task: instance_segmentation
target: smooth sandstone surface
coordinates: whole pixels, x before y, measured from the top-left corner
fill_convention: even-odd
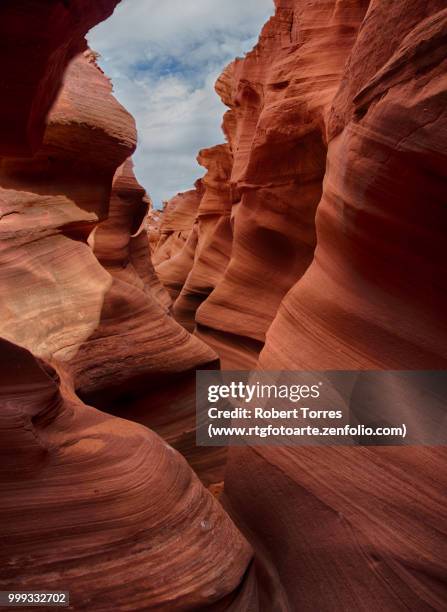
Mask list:
[[[252,555],[249,545],[212,495],[208,493],[186,462],[173,448],[145,427],[110,416],[82,403],[73,390],[107,404],[107,397],[129,389],[128,382],[139,378],[143,388],[154,388],[154,380],[173,386],[170,376],[181,375],[193,381],[195,367],[215,361],[215,353],[167,315],[170,300],[154,273],[145,226],[150,201],[134,177],[129,157],[136,146],[135,121],[111,95],[111,85],[96,64],[94,54],[88,51],[74,58],[66,74],[65,83],[50,114],[42,145],[33,157],[4,157],[0,159],[1,245],[0,272],[1,293],[0,356],[0,500],[2,539],[0,582],[2,589],[23,589],[70,590],[74,609],[149,609],[188,610],[212,606],[216,610],[228,609],[239,596],[239,589]],[[174,423],[169,433],[174,442],[184,434],[181,421],[167,411],[167,419]],[[188,421],[193,421],[193,409],[188,411]]]
[[[192,330],[195,300],[197,333],[218,350],[224,368],[253,366],[264,343],[266,333],[285,294],[301,277],[312,261],[316,243],[315,212],[321,196],[326,164],[327,124],[331,103],[340,84],[344,66],[367,8],[368,2],[302,3],[278,1],[276,14],[266,25],[255,48],[242,59],[237,59],[227,67],[217,82],[216,89],[222,100],[231,109],[225,114],[223,126],[232,159],[228,175],[216,176],[214,191],[221,193],[221,202],[226,206],[229,198],[231,224],[226,223],[213,242],[214,254],[219,271],[210,270],[208,282],[197,278],[198,293],[187,282],[174,309],[180,321]],[[228,242],[232,231],[231,245],[226,246],[223,262],[219,242]],[[210,289],[210,279],[217,279],[208,298],[202,295]],[[202,249],[204,256],[211,262],[213,255]]]
[[[389,12],[385,2],[373,2],[351,56],[343,86],[335,98],[330,118],[330,140],[324,193],[317,214],[318,245],[313,263],[304,277],[287,295],[269,332],[267,343],[259,361],[263,367],[298,365],[303,368],[361,368],[443,369],[447,363],[445,314],[447,299],[444,285],[445,257],[443,246],[445,226],[445,137],[447,125],[445,84],[445,32],[447,15],[442,2],[422,6],[413,2],[401,3]],[[399,24],[400,38],[389,36],[395,25]]]
[[[302,279],[287,293],[269,330],[257,367],[265,369],[442,369],[446,367],[447,330],[445,325],[446,295],[444,284],[445,256],[443,249],[445,230],[445,136],[447,127],[445,65],[446,12],[442,2],[421,3],[411,2],[393,3],[371,2],[328,118],[328,155],[323,194],[317,213],[317,246],[314,260]],[[273,567],[272,590],[285,592],[287,603],[302,610],[356,609],[360,610],[443,609],[447,600],[445,575],[447,542],[445,502],[447,454],[445,448],[231,449],[224,487],[233,509],[257,550],[268,550],[266,564]],[[286,539],[293,552],[286,561],[280,542]],[[300,565],[300,580],[296,580],[292,569]],[[257,498],[256,510],[244,500]],[[294,520],[294,508],[299,510],[300,520]],[[266,536],[265,524],[274,526]],[[326,576],[323,589],[319,577]]]
[[[40,147],[45,130],[47,117],[62,84],[66,67],[75,56],[86,48],[85,35],[94,25],[110,16],[120,0],[26,0],[2,0],[0,7],[0,25],[2,92],[0,104],[0,155],[31,155]]]
[[[111,286],[112,278],[98,263],[86,241],[98,222],[107,216],[113,175],[116,169],[134,151],[136,140],[135,121],[113,97],[111,84],[96,65],[94,57],[88,50],[74,59],[66,73],[65,84],[50,115],[42,146],[32,158],[0,157],[0,275],[2,286],[0,297],[0,334],[32,351],[37,356],[65,361],[73,357],[84,339],[92,333],[98,324],[105,294]]]
[[[326,611],[353,609],[365,611],[388,610],[444,610],[446,598],[445,572],[446,560],[445,464],[447,459],[445,448],[329,448],[281,448],[260,448],[231,449],[225,480],[225,493],[230,514],[249,539],[255,550],[258,563],[257,581],[261,588],[259,609]]]
[[[222,610],[232,603],[251,557],[250,546],[178,453],[145,427],[104,414],[82,403],[73,391],[73,384],[83,396],[102,390],[102,403],[133,379],[152,372],[159,382],[164,379],[160,369],[172,375],[187,371],[191,380],[195,366],[215,361],[215,354],[167,315],[169,299],[156,277],[150,261],[149,241],[144,229],[150,201],[135,180],[129,158],[137,142],[134,121],[111,94],[111,84],[96,65],[94,54],[87,52],[76,57],[67,71],[65,84],[50,115],[42,146],[33,158],[1,157],[1,333],[7,338],[0,341],[0,452],[2,456],[0,510],[3,533],[0,578],[2,588],[17,588],[17,581],[29,589],[69,589],[76,609],[194,609],[213,605]],[[171,438],[183,434],[181,421],[170,416],[178,429],[170,431]]]
[[[230,262],[214,290],[198,309],[195,318],[197,334],[217,350],[225,367],[297,370],[346,369],[442,369],[446,368],[445,211],[447,109],[446,54],[447,13],[444,2],[318,1],[277,0],[277,10],[252,53],[226,68],[216,88],[229,109],[223,124],[234,160],[229,186],[232,196],[232,246]],[[256,562],[250,573],[257,585],[256,604],[261,610],[444,610],[447,599],[445,568],[447,544],[445,499],[447,454],[444,448],[260,448],[229,449],[223,501],[256,550]]]
[[[103,267],[112,277],[111,287],[105,295],[100,320],[96,329],[79,349],[71,363],[76,388],[81,397],[97,406],[104,407],[108,404],[122,405],[123,411],[120,416],[126,417],[126,403],[130,404],[128,393],[136,393],[140,388],[144,393],[160,381],[160,377],[172,376],[189,370],[194,378],[194,368],[216,362],[216,356],[211,349],[189,333],[166,313],[170,301],[155,275],[150,259],[150,251],[144,224],[148,209],[148,202],[144,190],[137,182],[133,173],[131,160],[127,160],[116,172],[113,183],[108,218],[97,227],[91,241],[94,253]],[[127,399],[121,400],[123,394]]]
[[[111,86],[89,51],[76,57],[65,73],[65,84],[54,103],[68,60],[84,49],[84,31],[113,11],[116,1],[4,2],[0,8],[5,94],[1,100],[0,187],[0,520],[3,527],[0,555],[0,589],[33,589],[70,589],[76,609],[203,610],[242,612],[445,610],[447,600],[446,451],[444,447],[279,448],[275,447],[204,449],[195,444],[194,369],[217,366],[217,352],[225,368],[293,369],[446,369],[445,215],[446,69],[447,11],[444,0],[276,0],[276,15],[266,24],[255,50],[228,66],[215,86],[228,109],[222,125],[228,143],[200,151],[199,161],[208,171],[192,190],[173,198],[159,216],[133,174],[131,158],[137,140],[133,119],[112,96]],[[218,493],[225,511],[201,483]]]
[[[209,298],[198,310],[197,321],[199,325],[228,335],[228,344],[236,349],[234,336],[239,337],[239,346],[245,345],[247,364],[254,364],[248,347],[255,346],[261,348],[268,328],[285,293],[303,274],[312,260],[316,240],[314,221],[316,207],[320,199],[326,160],[326,119],[329,106],[340,81],[343,66],[364,11],[362,4],[355,4],[335,15],[331,7],[316,3],[306,4],[278,2],[276,14],[264,28],[257,47],[243,59],[237,60],[227,68],[217,84],[217,91],[230,109],[224,121],[224,128],[233,152],[234,160],[230,181],[234,205],[234,235],[230,261],[223,278]],[[235,364],[233,355],[223,353],[223,366],[230,368]],[[245,355],[241,355],[237,364],[242,365]]]
[[[226,609],[242,579],[251,555],[250,548],[221,507],[203,486],[182,457],[155,434],[142,426],[104,414],[82,403],[59,378],[56,371],[24,349],[0,339],[0,474],[2,541],[0,556],[0,586],[3,590],[20,589],[70,592],[70,604],[80,610],[187,610],[200,609],[216,603],[215,609]]]
[[[197,212],[203,192],[202,181],[197,181],[194,189],[178,194],[168,202],[165,205],[161,218],[161,222],[159,226],[159,240],[153,254],[153,261],[154,265],[157,269],[163,262],[174,257],[181,251],[193,228]],[[168,276],[164,282],[169,289],[172,284],[171,293],[175,298],[181,287],[177,287],[174,281],[170,280]],[[162,268],[158,273],[163,276]]]
[[[2,261],[1,274],[4,281],[0,304],[2,314],[0,329],[3,336],[28,348],[37,356],[73,362],[79,388],[88,393],[150,371],[180,372],[215,360],[215,354],[166,315],[171,301],[154,273],[143,226],[149,205],[144,190],[135,181],[128,162],[116,175],[113,194],[111,187],[116,170],[135,149],[136,135],[134,120],[114,98],[110,82],[96,65],[94,55],[88,51],[74,59],[67,72],[65,84],[51,113],[42,148],[33,158],[0,158]],[[96,244],[97,258],[86,240]]]
[[[229,261],[232,244],[231,211],[232,206],[231,201],[229,180],[233,161],[230,148],[227,144],[200,151],[197,161],[208,170],[202,180],[203,194],[197,211],[196,224],[197,242],[195,248],[193,262],[181,291],[174,304],[173,313],[176,319],[190,331],[194,331],[196,325],[195,316],[197,309],[215,288],[221,280]],[[169,262],[164,266],[165,270]]]

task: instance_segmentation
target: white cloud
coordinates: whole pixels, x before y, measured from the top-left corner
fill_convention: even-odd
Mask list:
[[[226,64],[236,56],[240,56],[254,45],[262,25],[273,12],[273,0],[163,0],[123,0],[111,18],[91,31],[88,37],[90,46],[101,54],[100,64],[113,81],[116,96],[136,118],[139,135],[139,146],[134,157],[137,177],[158,204],[180,191],[191,188],[196,178],[204,174],[195,159],[199,149],[222,142],[223,138],[220,128],[224,108],[214,91],[214,82]]]

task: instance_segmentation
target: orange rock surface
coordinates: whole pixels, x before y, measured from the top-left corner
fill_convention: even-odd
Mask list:
[[[0,5],[0,21],[2,92],[0,104],[0,155],[18,155],[34,153],[40,147],[45,129],[46,119],[61,86],[65,70],[71,59],[86,48],[84,36],[96,24],[110,16],[120,0],[31,0],[27,1],[3,0]]]
[[[321,192],[326,163],[327,135],[327,120],[331,104],[340,83],[344,66],[366,9],[367,2],[341,2],[337,4],[313,2],[302,5],[292,2],[277,2],[277,13],[264,28],[257,46],[243,59],[236,60],[224,72],[216,84],[217,92],[230,109],[224,119],[224,128],[233,158],[229,179],[220,176],[220,190],[227,193],[222,200],[231,198],[233,226],[231,257],[228,265],[219,260],[219,273],[210,274],[214,278],[222,276],[210,295],[197,310],[196,319],[199,334],[218,350],[225,368],[254,365],[265,340],[265,335],[285,294],[302,275],[312,261],[316,240],[314,219]],[[177,303],[180,321],[185,322],[184,305]],[[185,285],[184,294],[192,300],[191,288]],[[193,327],[189,316],[188,328]],[[226,248],[226,258],[231,250]]]
[[[446,51],[447,11],[443,2],[319,1],[278,0],[276,14],[265,28],[254,51],[225,70],[216,87],[229,109],[223,124],[234,159],[231,178],[233,232],[231,258],[217,287],[196,311],[197,333],[218,351],[225,367],[242,368],[256,364],[262,370],[384,369],[446,369],[447,346],[444,236],[446,232],[445,202],[447,113],[446,108]],[[230,448],[225,476],[224,503],[255,549],[257,562],[253,569],[258,586],[256,610],[366,610],[444,609],[447,596],[445,575],[447,542],[445,501],[447,456],[445,448],[412,447],[314,448]]]
[[[75,355],[80,345],[94,330],[99,322],[104,296],[111,286],[112,279],[96,259],[86,241],[98,222],[107,216],[113,175],[116,169],[135,149],[136,133],[133,119],[113,97],[109,81],[95,64],[93,56],[87,52],[73,60],[66,74],[66,82],[50,115],[42,146],[33,158],[0,157],[0,277],[2,285],[0,296],[0,335],[27,348],[38,356],[66,361]]]
[[[25,585],[28,589],[71,590],[71,604],[77,609],[109,610],[129,607],[180,610],[200,608],[214,603],[224,609],[236,596],[251,558],[250,547],[212,495],[207,492],[184,459],[158,436],[142,426],[107,415],[83,404],[74,392],[93,398],[108,411],[107,398],[131,390],[171,381],[167,374],[194,381],[194,368],[217,359],[211,350],[166,314],[169,301],[151,266],[148,236],[143,229],[150,202],[133,175],[129,156],[135,148],[136,135],[133,119],[111,95],[111,86],[89,52],[77,57],[69,67],[64,86],[50,115],[42,146],[33,158],[2,157],[0,163],[1,244],[0,253],[0,440],[0,519],[3,526],[0,577],[0,589],[10,589]],[[174,441],[185,433],[180,418],[174,418],[164,407]],[[194,434],[193,405],[187,417]]]
[[[165,204],[159,229],[160,237],[153,256],[153,263],[157,267],[166,260],[174,257],[183,247],[189,236],[194,224],[197,212],[203,192],[202,181],[197,181],[194,189],[177,195]],[[169,288],[169,280],[167,277],[166,284]],[[171,291],[175,292],[175,286]]]
[[[447,121],[445,109],[445,50],[442,45],[446,24],[446,14],[442,2],[431,2],[429,7],[410,2],[400,3],[389,13],[387,3],[377,2],[372,5],[351,55],[343,85],[337,93],[329,119],[329,139],[328,164],[323,195],[317,214],[318,245],[313,264],[284,300],[269,331],[267,344],[260,361],[263,367],[337,368],[442,369],[447,365],[445,314],[447,297],[442,281],[445,259],[443,248],[445,224],[445,159],[443,147]],[[399,23],[399,37],[390,36]],[[316,337],[324,341],[324,351],[319,346]]]
[[[30,590],[70,591],[70,605],[77,609],[99,610],[158,609],[180,610],[200,609],[214,603],[221,609],[232,600],[251,558],[250,548],[221,507],[203,487],[183,458],[156,435],[142,426],[107,415],[83,404],[59,378],[55,370],[26,350],[0,339],[0,474],[2,541],[0,553],[0,586],[2,590],[17,590],[18,584]]]
[[[198,162],[209,171],[202,180],[204,190],[197,213],[195,232],[185,245],[186,254],[180,252],[174,260],[169,260],[157,269],[163,281],[168,267],[172,263],[176,265],[179,260],[191,262],[189,273],[184,282],[183,287],[174,305],[173,312],[176,319],[191,332],[195,329],[195,314],[197,309],[221,280],[229,260],[232,242],[231,216],[231,205],[229,180],[232,166],[232,155],[228,145],[220,145],[199,152]],[[189,254],[195,237],[196,242],[192,260]]]
[[[78,54],[61,79],[69,59],[84,49],[84,31],[113,11],[116,1],[16,1],[0,5],[5,93],[0,104],[0,390],[0,590],[70,590],[74,610],[204,610],[240,612],[445,610],[447,599],[447,453],[445,447],[412,446],[316,447],[271,446],[204,448],[195,445],[195,369],[218,367],[217,353],[225,368],[276,370],[447,370],[445,243],[447,11],[444,0],[275,0],[276,12],[265,27],[254,50],[225,69],[215,88],[228,109],[222,125],[228,143],[202,150],[198,159],[207,172],[194,189],[170,199],[161,215],[152,210],[150,199],[133,174],[131,156],[137,143],[134,120],[117,101],[92,52]]]
[[[151,253],[154,253],[157,245],[160,238],[160,231],[161,219],[162,211],[151,208],[148,214],[146,221],[146,229],[148,234],[150,246]]]
[[[136,394],[139,388],[148,389],[163,376],[174,375],[187,371],[193,373],[195,366],[203,366],[217,360],[211,349],[193,336],[166,314],[170,300],[155,274],[150,258],[149,241],[144,227],[148,204],[144,189],[138,184],[133,174],[131,161],[127,160],[117,171],[113,182],[108,219],[98,225],[91,240],[94,253],[104,268],[112,275],[112,285],[105,295],[98,326],[85,343],[81,346],[72,362],[75,387],[83,398],[101,407],[108,403],[120,403],[120,393],[126,395],[131,391]]]
[[[445,137],[447,126],[444,40],[447,14],[442,2],[422,3],[372,1],[327,117],[328,153],[323,193],[316,219],[318,245],[312,265],[282,301],[269,333],[257,367],[269,370],[380,369],[445,369],[447,364],[446,293],[441,279],[445,268]],[[366,448],[294,449],[231,449],[224,487],[235,514],[251,535],[255,548],[268,551],[266,564],[273,568],[272,592],[282,591],[292,609],[308,610],[359,609],[443,609],[447,600],[445,576],[447,542],[445,502],[447,455],[445,448]],[[286,539],[292,553],[286,562],[280,543]],[[300,566],[300,579],[296,580],[291,569]],[[299,509],[300,519],[293,522],[293,508]],[[246,500],[256,498],[256,511]],[[266,538],[265,524],[274,525]],[[321,589],[321,575],[327,578]]]

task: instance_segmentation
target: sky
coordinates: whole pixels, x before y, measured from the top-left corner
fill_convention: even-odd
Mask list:
[[[99,63],[113,83],[115,96],[135,116],[138,132],[138,146],[134,158],[136,176],[151,196],[156,207],[177,193],[191,188],[204,171],[196,162],[198,150],[224,142],[224,137],[220,128],[225,108],[214,91],[214,83],[225,66],[237,56],[242,56],[255,45],[263,24],[274,11],[273,0],[123,0],[110,18],[93,29],[88,36],[89,46],[100,54]]]

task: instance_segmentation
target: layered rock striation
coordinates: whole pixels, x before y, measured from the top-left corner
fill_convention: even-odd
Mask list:
[[[111,86],[82,40],[86,29],[112,12],[116,1],[29,2],[1,4],[5,92],[1,105],[0,216],[0,517],[3,526],[0,571],[0,589],[69,590],[75,609],[231,610],[237,612],[264,610],[445,610],[447,452],[444,447],[257,447],[204,449],[195,445],[195,368],[218,367],[216,350],[225,367],[295,370],[445,369],[447,362],[446,294],[444,286],[446,89],[445,85],[447,13],[443,0],[388,2],[384,0],[276,0],[276,10],[252,52],[232,63],[217,81],[217,91],[229,109],[222,125],[228,142],[199,152],[199,161],[208,171],[193,189],[170,200],[159,219],[133,173],[131,158],[137,140],[133,119],[112,96]],[[223,509],[198,479],[222,492]],[[23,57],[28,45],[37,49],[27,64]]]
[[[383,0],[312,2],[277,0],[277,10],[252,53],[226,68],[216,88],[230,109],[223,122],[234,162],[229,183],[232,202],[232,240],[230,260],[214,290],[196,311],[196,332],[219,351],[224,367],[255,367],[267,370],[445,369],[447,344],[444,243],[446,221],[443,197],[446,183],[446,11],[443,1],[389,3]],[[447,598],[445,575],[446,525],[445,496],[446,448],[369,447],[359,448],[231,448],[225,476],[225,504],[256,550],[257,605],[262,609],[309,610],[444,609]]]
[[[220,505],[202,485],[183,458],[154,433],[139,425],[107,415],[83,404],[51,366],[14,344],[0,340],[0,474],[2,539],[0,571],[0,585],[3,590],[25,589],[32,591],[70,591],[70,606],[78,610],[102,610],[155,609],[176,610],[199,609],[215,604],[215,609],[226,609],[231,604],[251,557],[250,548]]]
[[[133,119],[112,96],[110,83],[96,65],[92,53],[86,52],[74,59],[67,72],[65,84],[51,113],[41,147],[33,157],[0,157],[0,275],[2,286],[0,301],[1,316],[0,331],[2,336],[27,348],[39,357],[66,361],[73,357],[84,339],[92,333],[99,322],[104,297],[113,280],[98,262],[86,241],[100,220],[105,219],[108,213],[112,179],[116,169],[135,149],[136,133]]]
[[[223,126],[232,158],[229,177],[220,176],[220,191],[226,194],[221,201],[231,199],[232,239],[231,249],[225,249],[230,262],[219,262],[221,278],[209,296],[199,307],[195,319],[199,335],[217,348],[225,367],[241,367],[254,364],[265,340],[266,333],[286,292],[297,282],[312,261],[316,241],[315,212],[321,196],[326,164],[327,124],[331,104],[341,81],[343,70],[368,4],[364,2],[332,3],[311,2],[306,5],[290,2],[277,2],[277,13],[264,28],[257,46],[243,59],[238,59],[227,68],[217,82],[216,89],[222,100],[230,109],[225,116]],[[184,321],[183,307],[179,304],[179,320]],[[191,295],[190,289],[185,285],[185,295]]]
[[[123,395],[157,389],[161,396],[163,382],[171,388],[176,375],[190,386],[195,368],[217,362],[213,351],[174,321],[167,313],[171,300],[153,271],[145,225],[150,202],[133,175],[130,157],[136,145],[135,121],[113,97],[111,84],[96,64],[95,55],[87,51],[75,57],[66,72],[64,85],[49,115],[42,141],[33,157],[18,157],[19,143],[0,159],[0,454],[2,458],[0,474],[2,538],[0,585],[2,589],[71,590],[71,604],[77,609],[167,609],[228,608],[237,597],[252,555],[249,545],[211,494],[207,492],[185,460],[156,434],[142,426],[97,410],[78,399],[87,397],[108,412],[117,414],[128,406],[119,402]],[[194,406],[187,400],[188,412],[177,416],[169,403],[162,406],[172,442],[185,435],[183,417],[187,419],[191,438],[194,432]],[[151,402],[144,395],[145,421],[150,421]]]
[[[186,254],[180,253],[174,260],[170,260],[156,270],[164,281],[167,268],[182,258],[186,263],[195,237],[196,241],[193,260],[181,291],[174,304],[173,313],[176,319],[184,326],[192,332],[196,326],[195,316],[198,307],[210,294],[221,280],[228,263],[232,247],[231,204],[229,180],[232,166],[232,157],[229,145],[219,145],[210,149],[201,150],[197,161],[208,170],[202,181],[203,193],[198,209],[193,237],[185,245]]]
[[[447,125],[445,85],[445,51],[446,13],[442,2],[424,4],[409,2],[391,4],[372,1],[353,48],[327,120],[328,154],[323,193],[316,217],[317,247],[312,264],[283,300],[272,323],[257,367],[264,369],[445,369],[446,363],[445,289],[441,280],[446,258],[442,253],[445,228],[445,137]],[[342,449],[250,449],[230,452],[225,488],[236,512],[262,550],[266,543],[264,527],[283,517],[270,542],[286,537],[296,553],[287,565],[279,546],[271,545],[269,558],[280,572],[277,578],[291,603],[301,609],[400,609],[405,607],[442,609],[447,598],[444,578],[446,532],[438,527],[447,523],[442,501],[446,483],[434,475],[446,473],[447,455],[444,448],[368,448]],[[278,501],[286,497],[300,507],[301,519],[290,531],[292,513]],[[300,555],[308,559],[298,584],[289,578],[291,568],[299,563]],[[322,593],[315,576],[324,575],[335,581]],[[243,501],[251,494],[258,500],[255,517],[252,506]],[[281,488],[275,504],[269,492],[273,486]],[[325,544],[311,561],[316,540]],[[336,593],[337,604],[327,592]]]
[[[410,1],[394,6],[390,13],[385,2],[373,2],[350,57],[343,84],[334,99],[329,121],[329,147],[325,187],[317,216],[318,245],[313,263],[302,280],[296,284],[283,302],[268,335],[268,341],[260,361],[264,367],[298,365],[304,369],[319,367],[362,368],[443,369],[446,365],[446,328],[443,321],[447,298],[443,282],[444,257],[442,253],[445,224],[444,196],[446,173],[443,147],[446,127],[445,99],[445,37],[446,17],[442,1],[425,6]],[[324,352],[318,350],[315,338],[324,340]],[[399,25],[399,38],[390,34]],[[296,358],[298,345],[302,357]]]
[[[95,25],[110,16],[120,0],[30,0],[26,1],[4,0],[0,7],[0,19],[2,94],[0,105],[0,155],[28,155],[38,151],[46,128],[46,118],[59,92],[67,66],[72,59],[86,48],[85,34]]]
[[[165,203],[158,230],[159,238],[158,242],[154,250],[153,258],[153,262],[156,267],[160,266],[163,262],[169,259],[173,259],[183,248],[189,237],[194,225],[197,212],[203,192],[202,180],[195,183],[195,188],[189,191],[183,193],[179,193],[169,201]],[[176,283],[167,276],[164,282],[169,289],[172,284],[171,292],[174,298],[178,295],[182,285],[183,278]],[[159,274],[163,276],[162,269]]]
[[[111,274],[112,284],[104,297],[100,320],[95,330],[78,350],[71,364],[76,388],[81,397],[97,406],[120,405],[120,395],[126,395],[122,416],[124,416],[130,392],[136,393],[140,387],[143,393],[162,377],[193,371],[195,367],[213,362],[217,359],[209,348],[187,332],[166,313],[171,301],[166,291],[161,285],[151,263],[148,237],[144,225],[149,205],[144,189],[137,182],[133,173],[131,160],[127,160],[117,171],[113,180],[108,219],[98,225],[90,241],[98,261]]]

